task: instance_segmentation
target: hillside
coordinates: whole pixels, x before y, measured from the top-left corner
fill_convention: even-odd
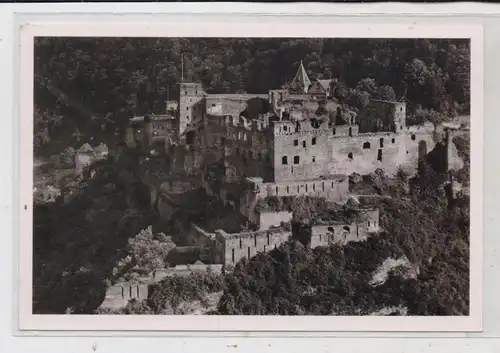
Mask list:
[[[420,115],[443,114],[451,116],[469,111],[470,49],[468,41],[456,40],[317,39],[187,38],[36,38],[35,43],[35,114],[36,150],[38,155],[55,153],[70,145],[76,146],[92,138],[95,143],[112,141],[118,138],[126,120],[133,114],[160,113],[165,110],[165,100],[176,98],[176,83],[181,79],[181,62],[184,57],[184,80],[201,81],[209,93],[245,92],[263,93],[290,83],[301,60],[312,80],[336,77],[341,81],[334,93],[335,99],[344,104],[360,108],[370,97],[390,99],[407,99],[410,115],[416,110]]]

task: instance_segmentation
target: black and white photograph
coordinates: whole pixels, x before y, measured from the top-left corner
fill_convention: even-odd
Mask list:
[[[354,316],[470,316],[470,304],[471,180],[471,38],[418,38],[108,37],[74,37],[40,36],[34,38],[33,117],[33,153],[32,314],[61,315]]]

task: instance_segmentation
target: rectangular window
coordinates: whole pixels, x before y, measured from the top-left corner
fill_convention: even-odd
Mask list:
[[[257,244],[257,235],[254,235],[254,245],[256,248]]]
[[[312,139],[312,145],[316,145],[316,139],[314,136]]]
[[[326,190],[325,189],[325,186],[323,181],[322,183],[322,191]]]
[[[294,164],[299,164],[300,160],[300,157],[298,156],[294,156]]]
[[[313,183],[313,191],[315,191],[315,183]]]
[[[287,160],[287,156],[283,156],[282,159],[282,163],[283,165],[287,165],[288,164]]]
[[[303,141],[303,147],[306,148],[306,141]]]
[[[308,192],[308,184],[306,184],[305,187],[305,191]]]
[[[312,157],[312,162],[315,163],[315,156]]]
[[[287,186],[287,194],[289,194],[289,186]]]
[[[298,146],[298,141],[296,138],[294,141],[294,146]]]
[[[280,194],[279,193],[279,189],[277,185],[276,187],[276,195]]]
[[[234,264],[235,260],[235,249],[232,249],[232,261]]]
[[[250,253],[251,251],[249,246],[247,249],[248,255],[248,259],[250,259]]]

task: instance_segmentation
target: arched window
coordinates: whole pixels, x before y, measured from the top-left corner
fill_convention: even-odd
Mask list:
[[[415,141],[416,139],[416,138],[415,134],[412,134],[411,136],[411,140]]]
[[[350,233],[350,227],[346,226],[342,228],[344,229],[343,230],[347,232],[348,233]]]
[[[350,153],[348,154],[348,158],[352,160],[353,159],[353,155],[354,154]]]
[[[328,227],[327,230],[332,233],[334,233],[334,228],[332,227]]]
[[[363,149],[370,149],[370,147],[371,147],[369,142],[365,142],[364,144],[363,142]]]

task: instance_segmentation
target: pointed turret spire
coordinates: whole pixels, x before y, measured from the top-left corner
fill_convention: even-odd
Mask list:
[[[296,74],[292,82],[292,86],[296,86],[295,85],[299,86],[304,93],[307,93],[311,84],[311,82],[303,65],[303,61],[301,59],[300,65]]]

